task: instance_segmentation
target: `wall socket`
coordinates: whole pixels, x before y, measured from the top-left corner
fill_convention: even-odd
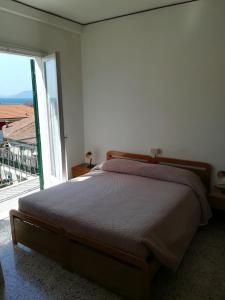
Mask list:
[[[159,148],[152,148],[150,149],[150,153],[153,157],[157,157],[157,156],[162,154],[162,150]]]

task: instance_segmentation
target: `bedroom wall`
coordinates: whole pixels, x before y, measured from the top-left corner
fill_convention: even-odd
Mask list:
[[[64,114],[64,124],[66,140],[66,148],[69,176],[71,167],[76,163],[83,161],[84,146],[83,125],[82,91],[81,76],[81,53],[80,49],[81,43],[80,38],[81,28],[61,19],[51,16],[9,1],[4,1],[0,0],[0,45],[9,44],[26,48],[43,51],[48,54],[56,51],[60,51],[61,73],[63,106]]]
[[[85,150],[93,149],[95,153],[97,162],[104,159],[106,151],[110,149],[142,153],[149,153],[150,147],[155,146],[162,148],[164,156],[206,161],[212,164],[217,169],[225,169],[225,33],[225,0],[203,0],[197,2],[171,7],[109,21],[91,25],[85,27],[82,40],[82,56]]]

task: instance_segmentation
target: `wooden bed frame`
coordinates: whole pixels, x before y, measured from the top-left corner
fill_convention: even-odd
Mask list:
[[[116,248],[109,247],[108,245],[80,236],[69,234],[60,228],[54,227],[48,223],[16,210],[10,210],[10,217],[12,237],[14,245],[20,243],[45,255],[56,260],[69,270],[78,272],[84,275],[90,279],[99,283],[111,290],[124,296],[130,299],[146,300],[150,298],[151,282],[160,266],[159,262],[151,255],[145,260]],[[167,164],[192,170],[200,176],[208,189],[210,182],[211,168],[209,164],[198,162],[167,158],[159,157],[155,158],[145,155],[114,151],[107,152],[107,159],[122,158],[143,161],[147,163],[154,163]]]

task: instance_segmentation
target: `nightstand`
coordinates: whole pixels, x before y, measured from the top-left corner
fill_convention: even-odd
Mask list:
[[[213,209],[221,210],[225,210],[225,193],[224,193],[219,189],[215,187],[213,187],[213,188],[209,194],[209,200],[210,204]]]
[[[72,167],[72,176],[73,178],[76,177],[83,175],[89,172],[90,172],[91,168],[89,167],[88,166],[86,163],[83,163]]]

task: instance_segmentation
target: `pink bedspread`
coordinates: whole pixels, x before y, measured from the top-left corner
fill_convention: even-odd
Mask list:
[[[175,270],[181,261],[186,250],[200,224],[206,224],[211,214],[205,195],[204,187],[195,175],[188,171],[169,167],[132,162],[113,160],[105,163],[96,170],[88,174],[46,190],[30,195],[19,200],[19,210],[29,214],[53,225],[61,227],[68,232],[99,241],[142,258],[147,258],[152,251],[161,263]]]

